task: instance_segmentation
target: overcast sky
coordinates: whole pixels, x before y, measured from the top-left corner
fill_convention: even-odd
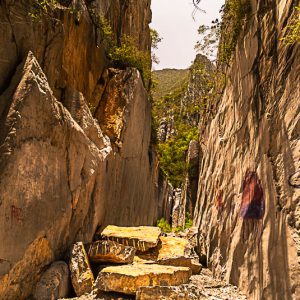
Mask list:
[[[195,20],[192,19],[193,7],[192,0],[152,0],[152,22],[150,26],[158,31],[163,40],[159,45],[159,49],[155,51],[160,61],[160,65],[154,65],[154,69],[173,68],[183,69],[189,67],[194,59],[196,54],[194,47],[198,38],[197,30],[200,24],[205,24],[210,25],[211,21],[219,16],[218,12],[225,0],[202,0],[200,6],[202,8],[207,12],[203,13],[199,11],[196,13]]]

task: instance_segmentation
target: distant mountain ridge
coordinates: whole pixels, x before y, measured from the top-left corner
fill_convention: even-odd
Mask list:
[[[170,93],[171,93],[179,89],[188,81],[189,73],[189,69],[174,69],[168,68],[166,69],[158,70],[152,72],[154,81],[156,83],[156,87],[154,88],[153,95],[154,101],[159,99]]]

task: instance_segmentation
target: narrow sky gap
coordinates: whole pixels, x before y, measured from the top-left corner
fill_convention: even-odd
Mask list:
[[[163,39],[156,53],[160,61],[159,65],[155,65],[152,67],[156,70],[167,68],[171,68],[184,69],[189,67],[194,59],[196,54],[194,47],[199,37],[197,31],[199,26],[202,24],[210,25],[212,20],[219,17],[219,11],[225,0],[202,0],[200,7],[204,9],[206,13],[198,11],[193,20],[193,12],[194,8],[191,0],[152,0],[152,20],[151,27],[157,30]]]

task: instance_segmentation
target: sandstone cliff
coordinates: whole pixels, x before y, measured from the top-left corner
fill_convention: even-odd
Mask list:
[[[93,19],[94,11],[110,20],[117,40],[123,34],[136,35],[140,51],[148,51],[150,47],[149,22],[151,18],[150,1],[57,1],[55,8],[44,11],[35,21],[31,15],[31,1],[0,1],[1,36],[0,53],[0,194],[1,217],[0,236],[2,240],[0,248],[0,299],[27,299],[46,265],[65,256],[71,244],[76,240],[91,241],[97,227],[112,223],[118,225],[152,225],[157,219],[157,196],[155,160],[150,151],[151,119],[150,104],[139,72],[132,67],[125,70],[107,69],[109,65],[101,39],[98,26]]]
[[[299,87],[300,63],[299,44],[295,43],[287,46],[281,39],[285,34],[291,22],[296,1],[285,0],[279,1],[267,1],[257,0],[251,2],[251,11],[241,34],[234,56],[231,69],[228,73],[228,82],[222,100],[218,103],[215,118],[207,125],[201,144],[203,156],[200,161],[200,171],[198,197],[194,223],[199,227],[199,251],[206,251],[208,263],[212,268],[216,276],[220,276],[239,286],[249,294],[250,299],[298,299],[300,294],[300,209],[299,200],[300,194],[299,185],[294,183],[299,179],[300,124]]]

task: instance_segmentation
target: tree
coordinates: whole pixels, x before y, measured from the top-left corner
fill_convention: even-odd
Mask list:
[[[152,62],[158,64],[159,64],[159,60],[158,58],[153,51],[153,50],[158,49],[158,42],[159,44],[162,40],[162,37],[160,37],[158,32],[154,29],[150,28],[151,43],[152,55],[151,53]]]

